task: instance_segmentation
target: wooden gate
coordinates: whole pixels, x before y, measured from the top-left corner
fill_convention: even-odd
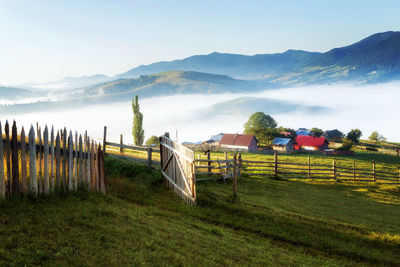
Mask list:
[[[161,172],[166,179],[169,186],[178,195],[189,204],[194,205],[196,202],[196,181],[195,176],[194,153],[195,152],[175,142],[168,137],[168,133],[164,136],[160,137],[160,150],[161,168]]]

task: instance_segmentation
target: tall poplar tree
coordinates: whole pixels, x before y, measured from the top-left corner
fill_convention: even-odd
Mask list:
[[[133,120],[133,130],[132,132],[135,146],[136,145],[143,145],[144,139],[144,131],[142,127],[143,118],[143,114],[140,111],[140,109],[138,101],[138,95],[136,95],[134,100],[132,99]]]

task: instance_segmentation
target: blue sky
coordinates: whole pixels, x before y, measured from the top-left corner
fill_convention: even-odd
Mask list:
[[[143,1],[103,0],[67,1],[33,0],[29,1],[11,0],[0,0],[0,84],[8,85],[29,82],[40,82],[60,79],[66,76],[78,76],[99,73],[114,75],[141,64],[186,57],[195,54],[207,54],[215,51],[222,52],[249,54],[282,52],[288,49],[298,49],[323,52],[335,47],[348,45],[374,33],[391,30],[399,30],[400,22],[398,12],[400,8],[400,1],[337,1],[312,0],[296,1],[224,1],[183,1],[151,0]]]

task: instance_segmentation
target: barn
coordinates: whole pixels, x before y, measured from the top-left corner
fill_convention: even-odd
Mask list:
[[[273,144],[272,146],[273,150],[278,151],[292,152],[293,150],[293,143],[292,139],[288,138],[276,138],[273,140]]]
[[[330,142],[334,142],[341,141],[344,135],[342,132],[336,129],[332,130],[326,130],[322,136],[326,138]]]
[[[258,141],[254,135],[240,134],[224,134],[220,142],[219,143],[221,147],[222,148],[226,148],[234,150],[247,151],[257,151],[258,149],[257,145]]]
[[[323,150],[328,148],[328,141],[326,138],[322,137],[317,137],[300,135],[296,137],[296,143],[295,147],[296,149],[313,150]]]

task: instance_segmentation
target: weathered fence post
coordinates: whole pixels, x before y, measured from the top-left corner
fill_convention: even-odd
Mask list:
[[[12,190],[13,194],[17,195],[20,193],[19,174],[19,170],[18,149],[18,135],[17,130],[16,123],[14,120],[12,128]]]
[[[82,135],[79,135],[79,159],[78,157],[79,165],[79,188],[82,188],[83,184],[83,160],[82,143]]]
[[[5,184],[4,165],[3,152],[3,143],[2,130],[2,126],[0,121],[0,199],[5,199],[6,195]]]
[[[353,178],[355,182],[356,180],[356,163],[357,162],[353,161]]]
[[[54,129],[53,125],[51,129],[50,146],[50,191],[53,192],[54,192],[55,187],[55,183],[54,166],[55,153],[54,144],[55,140],[54,135]]]
[[[27,179],[27,169],[26,150],[26,140],[24,127],[22,127],[21,134],[21,176],[22,188],[22,192],[23,194],[27,194],[28,190]]]
[[[62,139],[63,139],[63,148],[62,165],[62,181],[61,185],[64,191],[66,191],[67,187],[67,178],[66,173],[67,165],[66,167],[67,161],[67,132],[65,127],[64,127]]]
[[[104,194],[106,194],[105,177],[104,159],[104,154],[102,150],[100,144],[99,147],[99,152],[98,154],[99,158],[98,165],[99,169],[100,187],[100,191]]]
[[[90,138],[88,135],[87,140],[87,149],[86,153],[87,157],[86,162],[87,160],[87,170],[86,172],[87,176],[86,180],[88,192],[89,191],[91,190],[91,149],[90,151],[91,147]]]
[[[8,121],[6,121],[5,128],[6,141],[5,146],[6,168],[7,166],[7,183],[6,187],[10,196],[12,195],[11,179],[11,162],[10,155],[11,151],[9,131],[9,126]]]
[[[309,155],[308,157],[308,177],[310,180],[311,176],[311,159]]]
[[[336,163],[337,162],[333,161],[333,166],[332,164],[333,172],[333,179],[336,180],[337,179],[336,174]]]
[[[78,134],[76,130],[75,135],[75,147],[74,156],[75,154],[74,161],[74,168],[75,166],[74,173],[74,190],[78,190],[78,157],[78,145],[79,141],[78,138]]]
[[[107,126],[104,126],[104,130],[103,141],[103,149],[105,155],[106,152],[106,145],[107,141],[106,143],[107,130]]]
[[[46,124],[45,129],[43,134],[44,152],[44,193],[47,194],[49,193],[49,189],[50,185],[49,180],[49,151],[48,128]]]
[[[162,172],[163,170],[163,152],[162,139],[163,141],[162,137],[159,137],[160,146],[159,144],[160,152],[160,168]]]
[[[35,132],[33,127],[32,125],[29,134],[29,154],[30,158],[29,163],[30,172],[29,187],[29,193],[32,194],[36,196],[38,192],[37,183],[36,162],[36,151],[35,136]]]
[[[274,176],[276,177],[278,174],[278,157],[276,151],[274,154]]]
[[[152,160],[152,148],[148,147],[147,150],[147,166],[149,170],[151,168]]]
[[[241,153],[239,153],[238,156],[238,176],[240,177],[241,175],[242,161]]]
[[[71,130],[68,139],[69,161],[68,159],[68,191],[73,191],[73,186],[74,188],[73,181],[73,172],[74,168],[73,149],[73,135]]]
[[[56,142],[56,174],[55,187],[53,188],[57,188],[59,190],[61,186],[61,178],[60,171],[61,159],[60,142],[60,133],[61,132],[57,131]]]
[[[124,135],[120,134],[120,145],[121,145],[120,149],[120,153],[123,153],[123,146],[122,148],[123,144],[123,136]]]
[[[195,166],[194,161],[191,165],[191,172],[192,182],[191,186],[192,196],[196,201],[196,179],[195,170]]]
[[[211,159],[210,152],[207,152],[207,159],[208,163],[207,161],[208,167],[208,174],[209,176],[213,175],[211,173]]]
[[[375,183],[376,181],[376,173],[375,164],[375,160],[372,160],[372,169],[373,179]]]
[[[42,142],[41,129],[40,126],[37,130],[38,137],[39,141],[37,153],[38,153],[38,166],[39,170],[38,181],[38,192],[39,194],[43,193],[43,189],[42,174],[43,176],[42,169],[42,160],[43,156],[42,147]]]
[[[237,176],[236,172],[237,164],[237,155],[238,154],[234,153],[233,158],[233,197],[236,198],[237,194]]]

